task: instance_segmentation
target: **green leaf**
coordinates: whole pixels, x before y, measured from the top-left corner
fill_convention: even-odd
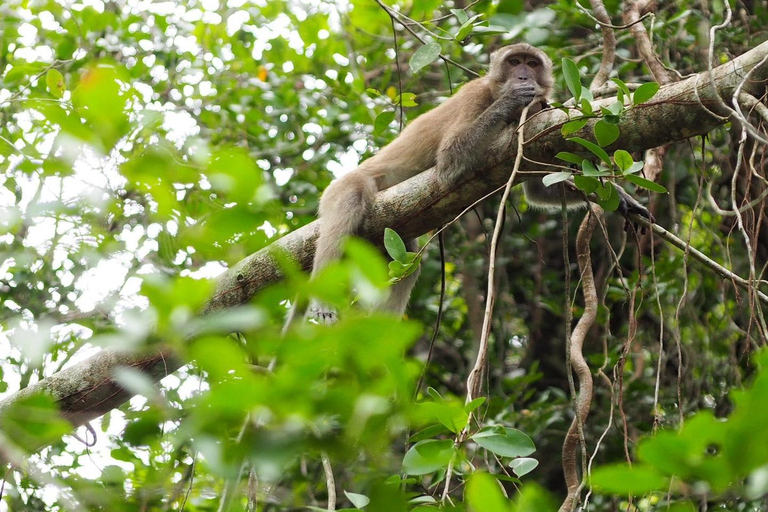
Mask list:
[[[588,120],[587,118],[580,118],[565,123],[561,129],[561,134],[565,137],[581,129],[587,124]]]
[[[536,449],[532,440],[524,433],[516,429],[500,427],[486,427],[470,437],[473,440],[482,447],[500,456],[507,457],[523,457],[532,454]]]
[[[582,191],[586,194],[590,194],[596,190],[600,186],[600,182],[597,178],[578,175],[574,175],[574,183],[578,189]]]
[[[366,496],[362,494],[352,493],[345,491],[344,492],[345,495],[349,500],[356,508],[361,509],[368,505],[370,503],[370,499]]]
[[[467,500],[472,510],[476,511],[491,512],[509,512],[508,502],[497,479],[487,473],[477,472],[472,475],[467,485]]]
[[[631,174],[632,174],[636,173],[640,171],[644,168],[644,162],[642,161],[638,161],[640,162],[635,162],[627,169],[622,173],[626,175]]]
[[[600,170],[590,161],[585,159],[581,163],[582,172],[585,177],[598,177],[609,176],[611,172],[601,169]]]
[[[404,107],[413,107],[417,105],[415,100],[416,96],[414,93],[403,93],[402,95],[398,95],[394,101],[396,104],[400,104]]]
[[[447,467],[454,454],[453,440],[425,440],[417,443],[407,451],[403,459],[403,473],[410,475],[422,475],[431,473]]]
[[[407,252],[405,244],[397,232],[389,228],[385,228],[384,239],[384,245],[387,252],[392,259],[402,263],[406,263],[406,256]]]
[[[595,191],[598,198],[597,202],[604,210],[610,212],[615,211],[619,208],[620,200],[619,195],[614,186],[610,181],[604,185],[600,184]]]
[[[602,119],[594,125],[594,135],[600,146],[604,147],[608,146],[617,140],[620,133],[619,129],[615,124],[611,124]]]
[[[63,76],[58,70],[51,68],[53,69],[49,69],[46,75],[46,84],[48,92],[53,96],[60,99],[63,95],[66,89]]]
[[[557,158],[564,161],[578,165],[581,165],[582,161],[582,157],[570,152],[560,152],[555,155],[556,159]]]
[[[435,42],[431,42],[422,46],[415,51],[410,60],[409,63],[412,73],[416,73],[421,69],[436,60],[439,56],[442,50],[441,45]]]
[[[480,15],[475,15],[464,22],[455,35],[455,39],[460,42],[467,38],[472,32],[475,27],[474,22]]]
[[[394,110],[390,110],[379,113],[374,122],[374,134],[379,135],[383,133],[389,126],[391,122],[395,119],[396,114]]]
[[[591,152],[601,160],[610,166],[613,165],[606,151],[599,146],[593,143],[582,138],[574,137],[567,140],[575,142],[585,148]]]
[[[586,98],[582,98],[581,101],[581,108],[582,112],[586,115],[591,115],[594,111],[591,103]]]
[[[468,20],[468,16],[464,10],[460,9],[451,9],[450,12],[456,17],[460,24],[461,23],[466,23]]]
[[[519,477],[521,477],[535,469],[539,464],[538,460],[531,458],[523,457],[515,459],[509,463],[509,467],[513,469],[514,473]]]
[[[642,85],[634,92],[633,97],[633,104],[636,105],[643,103],[651,99],[658,91],[660,87],[658,83],[654,82],[650,82]]]
[[[620,495],[632,494],[641,495],[656,491],[663,492],[667,490],[669,485],[669,478],[658,473],[650,466],[637,464],[631,467],[624,464],[612,464],[595,469],[590,480],[591,485],[603,492]]]
[[[622,80],[617,78],[612,78],[611,81],[612,81],[616,84],[618,88],[624,95],[629,96],[630,96],[630,90]]]
[[[470,413],[477,409],[477,408],[485,402],[486,398],[484,397],[480,397],[471,401],[464,406],[464,410],[468,413]]]
[[[624,176],[628,181],[636,185],[658,193],[668,193],[667,189],[663,186],[657,183],[652,181],[633,174],[629,174]]]
[[[632,166],[634,162],[630,154],[626,151],[621,149],[614,152],[614,161],[621,171],[624,172]]]
[[[547,187],[566,180],[572,176],[571,172],[563,171],[549,174],[543,177],[542,180],[543,184]]]
[[[569,90],[573,96],[577,104],[580,102],[582,93],[582,85],[580,81],[580,74],[577,66],[571,59],[563,58],[562,61],[562,69],[566,84]]]

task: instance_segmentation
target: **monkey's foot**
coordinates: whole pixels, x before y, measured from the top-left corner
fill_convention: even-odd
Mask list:
[[[314,319],[318,323],[324,325],[328,325],[338,322],[338,313],[334,308],[323,303],[314,300],[311,301],[307,311],[306,316],[309,319]]]
[[[649,210],[639,203],[635,201],[629,201],[621,197],[620,200],[619,211],[625,218],[624,230],[628,232],[632,228],[637,229],[638,226],[629,218],[629,215],[634,214],[647,219],[652,223],[655,223],[655,219]],[[646,227],[641,225],[640,230],[642,234],[646,233]]]

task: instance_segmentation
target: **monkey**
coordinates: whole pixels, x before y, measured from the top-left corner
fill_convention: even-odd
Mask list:
[[[391,142],[372,157],[365,160],[355,169],[329,185],[321,197],[318,214],[321,221],[312,270],[312,278],[329,263],[341,257],[341,239],[358,232],[378,192],[393,186],[435,166],[437,178],[442,184],[454,184],[464,173],[476,170],[483,162],[495,138],[510,124],[517,123],[524,107],[529,106],[529,113],[533,114],[548,106],[547,99],[553,87],[552,62],[543,51],[523,42],[503,47],[491,54],[488,74],[467,83],[442,104],[416,118]],[[403,316],[419,272],[417,271],[393,285],[388,299],[379,309]],[[547,189],[539,180],[529,180],[524,188],[530,202],[540,207],[561,207],[562,193],[554,187]],[[305,317],[316,319],[317,323],[330,324],[338,319],[334,309],[316,300],[311,300]],[[568,204],[586,203],[583,194],[574,187],[564,185]],[[645,209],[630,196],[621,191],[621,202],[627,210]],[[407,242],[408,251],[417,251],[416,240]]]

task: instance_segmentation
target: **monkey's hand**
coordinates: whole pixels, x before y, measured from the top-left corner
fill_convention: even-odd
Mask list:
[[[510,124],[518,120],[522,109],[533,102],[537,92],[535,85],[532,83],[522,83],[511,88],[498,99],[496,103],[502,112],[503,117],[506,123]]]
[[[326,325],[335,324],[338,320],[338,313],[334,308],[316,300],[311,300],[306,314],[306,318],[316,320],[319,324]]]

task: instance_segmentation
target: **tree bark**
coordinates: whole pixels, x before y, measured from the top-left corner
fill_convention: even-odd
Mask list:
[[[750,70],[755,69],[743,89],[759,99],[765,93],[768,82],[768,64],[759,64],[768,53],[768,41],[729,62],[716,68],[713,73],[716,91],[712,89],[707,71],[662,88],[651,101],[627,110],[619,126],[622,136],[606,150],[621,148],[630,151],[641,151],[704,134],[728,121],[712,114],[727,115],[714,95],[718,94],[730,105],[733,92]],[[380,193],[364,226],[364,237],[380,241],[385,227],[393,227],[405,239],[410,239],[437,228],[454,218],[468,206],[505,184],[514,161],[516,145],[502,143],[515,138],[509,131],[501,137],[502,145],[484,169],[449,187],[440,186],[432,169]],[[132,395],[119,386],[113,378],[116,367],[136,367],[157,381],[177,370],[181,364],[166,348],[155,348],[138,354],[105,350],[32,385],[0,401],[0,415],[20,399],[38,392],[48,393],[57,401],[63,416],[77,427],[126,402]],[[315,221],[287,235],[236,264],[219,279],[217,287],[205,310],[206,315],[246,303],[263,288],[281,279],[281,274],[273,256],[276,250],[288,253],[305,269],[310,268],[320,220]],[[540,162],[552,162],[556,153],[563,150],[584,155],[583,147],[562,139],[559,127],[569,119],[561,110],[549,109],[531,118],[526,127],[525,157]],[[593,119],[578,135],[591,140]],[[543,167],[524,163],[522,171],[542,171]],[[603,105],[614,103],[615,97],[596,102]],[[525,179],[534,174],[524,174]]]

